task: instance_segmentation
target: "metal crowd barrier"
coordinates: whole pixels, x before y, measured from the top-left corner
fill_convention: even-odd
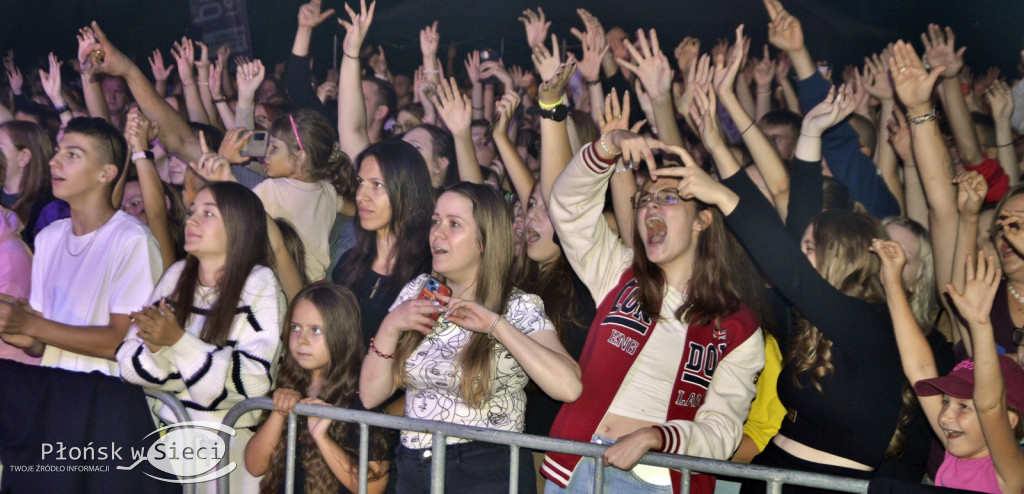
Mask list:
[[[285,494],[294,493],[295,452],[298,414],[360,424],[359,466],[359,494],[367,493],[369,426],[391,429],[420,431],[433,434],[431,477],[431,494],[445,493],[445,466],[446,437],[455,437],[510,446],[510,493],[516,494],[518,490],[519,448],[565,453],[594,458],[599,466],[607,445],[603,445],[452,424],[443,422],[408,418],[373,412],[352,410],[320,405],[297,404],[288,418]],[[694,472],[765,481],[767,494],[780,494],[784,484],[852,493],[867,493],[868,481],[856,479],[663,453],[647,453],[639,463],[682,471],[681,492],[689,492],[690,473]],[[271,398],[252,398],[235,405],[224,418],[223,424],[232,427],[243,414],[254,410],[275,410]],[[594,493],[603,494],[603,468],[595,468]],[[229,475],[218,478],[217,493],[229,493]],[[230,462],[230,448],[216,468],[226,467]],[[222,431],[221,436],[228,445],[230,437]],[[533,465],[523,466],[532,469]]]
[[[173,394],[161,390],[148,388],[142,388],[147,396],[161,401],[171,410],[175,417],[177,423],[187,422],[192,420],[189,412],[178,398]],[[194,494],[196,489],[195,484],[185,483],[183,486],[183,494]]]

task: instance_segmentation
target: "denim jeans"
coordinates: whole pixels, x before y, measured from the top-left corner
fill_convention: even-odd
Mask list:
[[[664,493],[669,494],[673,493],[671,485],[660,485],[652,484],[643,480],[632,471],[626,471],[610,466],[603,469],[603,492],[609,494],[632,493]],[[592,494],[595,472],[595,459],[590,457],[583,457],[573,472],[567,487],[563,489],[549,479],[545,485],[544,494]],[[595,435],[592,442],[603,444],[614,444],[615,440]]]
[[[494,494],[509,492],[509,446],[479,442],[458,443],[446,447],[445,482],[445,491],[453,493],[480,494]],[[430,475],[432,460],[432,451],[428,449],[415,450],[400,446],[396,453],[396,461],[397,481],[395,491],[399,494],[417,493],[430,494]],[[523,447],[519,453],[518,493],[536,494],[536,482],[531,451]]]

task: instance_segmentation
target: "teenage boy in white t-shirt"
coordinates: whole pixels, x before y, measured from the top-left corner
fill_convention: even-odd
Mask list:
[[[59,142],[59,150],[50,163],[53,195],[71,205],[71,218],[51,223],[37,235],[29,303],[0,295],[0,336],[9,343],[21,347],[31,355],[43,357],[41,364],[81,372],[99,371],[108,375],[119,376],[115,354],[130,326],[129,314],[144,306],[162,271],[162,262],[158,244],[148,228],[132,216],[112,206],[112,189],[124,167],[127,147],[124,137],[107,121],[97,118],[76,118],[69,121]]]

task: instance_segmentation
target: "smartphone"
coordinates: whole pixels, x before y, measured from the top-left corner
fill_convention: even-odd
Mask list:
[[[269,140],[267,131],[254,131],[247,144],[240,154],[244,157],[260,158],[265,157]]]
[[[500,55],[497,50],[491,49],[485,49],[480,51],[480,62],[489,61],[497,61],[500,59]],[[481,83],[486,85],[489,84],[499,84],[500,80],[495,76],[491,76],[481,80]]]
[[[451,297],[451,289],[433,277],[429,277],[418,297],[420,299],[432,301],[435,306],[442,306],[445,304],[438,298],[438,294],[447,297]]]

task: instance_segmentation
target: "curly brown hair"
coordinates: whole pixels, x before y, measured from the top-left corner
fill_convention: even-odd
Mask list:
[[[285,329],[290,328],[293,312],[300,302],[308,301],[318,309],[324,322],[323,330],[331,361],[322,372],[323,387],[319,393],[319,398],[335,407],[350,408],[358,401],[359,374],[362,363],[364,345],[360,323],[358,303],[350,290],[335,284],[321,283],[306,287],[295,296],[285,316]],[[306,474],[304,492],[339,492],[340,482],[330,469],[317,447],[307,447],[302,450],[301,462]],[[275,388],[297,389],[304,396],[312,383],[312,373],[300,366],[290,352],[290,331],[284,330],[282,334],[284,350]],[[279,492],[284,481],[287,450],[286,429],[282,427],[281,438],[271,455],[269,467],[260,484],[261,492],[267,494]],[[351,465],[358,465],[359,451],[348,439],[359,425],[333,420],[326,433],[346,454]],[[370,427],[369,458],[386,458],[390,447],[384,431]],[[389,472],[385,469],[373,470],[372,465],[368,474],[368,481],[384,478]],[[301,417],[300,428],[305,429],[305,418]],[[266,411],[262,422],[274,411]]]

